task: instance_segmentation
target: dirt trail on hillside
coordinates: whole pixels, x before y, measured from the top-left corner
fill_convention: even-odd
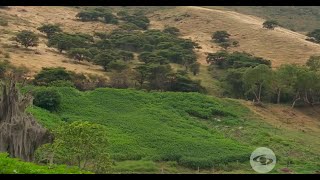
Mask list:
[[[206,57],[207,53],[215,52],[221,49],[219,46],[211,41],[211,34],[216,31],[221,30],[226,30],[232,35],[231,39],[239,41],[240,47],[231,47],[229,51],[243,51],[271,60],[273,67],[278,67],[282,64],[290,63],[295,64],[304,64],[311,55],[320,55],[320,45],[305,40],[306,36],[283,28],[277,28],[274,30],[269,30],[262,28],[263,19],[254,16],[246,15],[231,11],[218,10],[192,6],[186,6],[168,10],[158,11],[151,16],[151,27],[154,28],[160,29],[166,26],[173,26],[179,28],[183,37],[191,39],[199,44],[203,48],[198,50],[197,49],[198,60],[200,63],[206,65]],[[188,16],[183,15],[188,14]]]

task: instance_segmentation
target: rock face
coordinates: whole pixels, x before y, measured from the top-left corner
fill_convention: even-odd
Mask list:
[[[38,124],[33,117],[25,112],[27,106],[31,104],[32,100],[32,96],[28,95],[21,95],[16,87],[16,83],[12,79],[1,85],[0,86],[0,152],[8,152],[11,157],[15,157],[20,158],[26,161],[34,161],[34,153],[37,148],[41,145],[47,143],[52,142],[52,137],[49,132]]]

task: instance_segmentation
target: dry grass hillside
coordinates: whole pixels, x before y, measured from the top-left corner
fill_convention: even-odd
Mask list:
[[[151,22],[151,28],[162,28],[168,25],[178,27],[181,31],[183,37],[191,39],[200,44],[202,49],[197,50],[199,61],[204,65],[206,65],[205,57],[207,52],[214,52],[220,49],[217,45],[211,42],[210,37],[213,32],[219,30],[226,30],[232,34],[232,39],[240,41],[240,46],[236,48],[231,48],[232,51],[244,51],[272,60],[274,68],[285,63],[294,63],[303,64],[311,55],[320,54],[320,45],[305,41],[305,36],[279,27],[275,30],[266,30],[261,27],[263,19],[230,11],[216,10],[198,7],[176,7],[178,8],[167,9],[156,11],[149,15]],[[75,64],[63,55],[58,53],[53,49],[46,46],[46,40],[43,36],[39,47],[28,50],[17,47],[13,42],[9,40],[17,32],[24,29],[30,30],[41,34],[35,29],[44,23],[60,23],[64,31],[71,32],[80,32],[92,34],[96,31],[110,31],[116,27],[112,25],[108,25],[98,22],[80,22],[74,18],[79,9],[68,7],[43,7],[21,6],[19,7],[12,7],[8,10],[0,10],[0,16],[9,20],[9,26],[4,27],[0,26],[1,33],[0,38],[0,42],[4,52],[9,52],[11,62],[15,65],[22,65],[28,67],[33,72],[37,72],[43,67],[62,66],[74,71],[93,74],[104,74],[100,67],[87,63]]]
[[[152,23],[152,28],[162,28],[167,25],[176,27],[180,29],[184,37],[189,38],[199,43],[202,48],[198,53],[199,55],[199,61],[205,64],[206,53],[210,52],[214,52],[220,49],[218,46],[211,42],[211,34],[216,31],[221,30],[227,30],[232,36],[231,38],[239,41],[240,46],[236,48],[231,48],[232,51],[245,51],[252,54],[272,60],[274,68],[282,64],[291,63],[304,64],[308,58],[312,55],[320,54],[320,45],[306,41],[304,35],[282,28],[277,28],[274,30],[268,30],[262,28],[263,19],[252,16],[241,14],[236,12],[210,9],[199,7],[177,7],[176,9],[172,9],[159,11],[150,16]]]
[[[41,42],[39,47],[26,49],[16,46],[14,42],[9,39],[14,36],[15,33],[21,30],[30,30],[39,34],[41,34],[36,28],[45,23],[59,23],[64,31],[72,33],[80,32],[85,33],[92,34],[96,31],[110,31],[115,28],[113,26],[98,22],[81,22],[76,20],[75,16],[77,13],[77,9],[69,7],[41,7],[21,6],[19,7],[12,7],[8,10],[0,10],[0,15],[4,18],[8,19],[9,25],[5,27],[0,26],[0,30],[2,31],[0,38],[0,43],[3,48],[3,51],[10,53],[10,60],[13,65],[20,66],[25,66],[31,70],[34,73],[38,71],[43,67],[49,67],[62,66],[69,70],[90,74],[95,74],[102,75],[104,74],[100,66],[96,66],[89,63],[85,63],[77,64],[62,54],[59,54],[54,48],[48,48],[45,44],[47,40],[44,36],[40,39]]]

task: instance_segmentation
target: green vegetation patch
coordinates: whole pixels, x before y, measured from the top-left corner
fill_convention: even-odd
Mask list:
[[[90,172],[80,171],[78,168],[74,167],[70,167],[63,165],[45,166],[35,165],[35,164],[27,162],[22,162],[21,160],[13,158],[9,158],[8,154],[4,153],[0,153],[0,174],[87,174]]]
[[[222,164],[230,162],[245,161],[249,158],[252,148],[244,146],[237,142],[226,138],[216,130],[208,129],[205,125],[193,120],[196,119],[203,121],[213,121],[216,116],[222,119],[228,119],[235,122],[240,122],[241,113],[238,114],[237,111],[231,111],[222,103],[217,99],[196,93],[178,93],[170,92],[162,93],[156,92],[152,93],[148,93],[141,91],[118,89],[111,89],[107,88],[84,92],[78,91],[72,88],[56,88],[62,96],[61,108],[58,113],[61,118],[68,122],[77,120],[90,122],[105,125],[108,132],[110,143],[110,152],[113,159],[118,161],[125,160],[131,160],[176,161],[183,166],[194,168],[210,168],[217,164]],[[37,108],[32,109],[34,116],[49,126],[54,126],[42,118],[44,111]],[[52,116],[52,120],[56,119]]]

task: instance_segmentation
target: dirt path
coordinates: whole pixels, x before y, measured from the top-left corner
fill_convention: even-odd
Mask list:
[[[196,51],[199,58],[198,60],[201,64],[206,65],[206,55],[211,52],[215,52],[221,49],[221,48],[211,41],[211,34],[216,31],[221,30],[226,30],[232,35],[231,39],[239,41],[240,47],[231,47],[229,51],[243,51],[271,60],[273,67],[278,67],[282,64],[304,64],[311,55],[320,55],[320,45],[305,40],[306,36],[283,28],[277,28],[274,30],[268,30],[261,27],[264,19],[231,11],[218,10],[201,7],[191,6],[183,6],[172,9],[155,12],[151,17],[151,27],[160,29],[167,25],[179,28],[184,38],[189,38],[198,43],[203,48]],[[189,16],[183,16],[187,14]]]

